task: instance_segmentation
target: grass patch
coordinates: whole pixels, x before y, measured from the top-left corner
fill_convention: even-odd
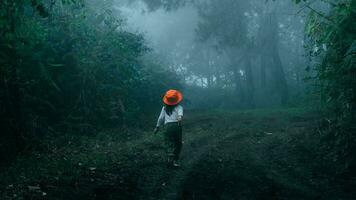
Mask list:
[[[145,196],[158,197],[162,191],[162,184],[167,182],[172,176],[172,171],[167,170],[164,164],[165,158],[162,134],[153,135],[151,130],[109,130],[93,135],[86,135],[66,134],[48,137],[44,140],[38,149],[26,155],[19,156],[14,163],[0,174],[0,199],[109,199],[138,199]],[[246,143],[242,146],[255,145],[262,146],[265,140],[268,148],[279,150],[271,152],[263,157],[273,156],[272,152],[279,153],[281,146],[290,146],[301,143],[306,137],[299,132],[309,125],[314,115],[304,109],[292,108],[285,109],[277,108],[275,109],[261,109],[237,111],[211,110],[207,111],[188,110],[185,114],[183,129],[185,133],[185,152],[184,159],[191,159],[199,161],[198,157],[205,155],[205,151],[214,153],[214,148],[218,148],[221,140],[235,147],[235,143],[245,139],[251,143]],[[196,153],[197,158],[192,159]]]

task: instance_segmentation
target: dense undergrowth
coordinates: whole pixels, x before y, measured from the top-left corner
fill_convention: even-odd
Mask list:
[[[167,88],[180,88],[179,78],[173,73],[165,69],[159,63],[144,61],[143,55],[148,54],[150,50],[147,46],[142,34],[125,31],[125,20],[115,13],[112,1],[48,1],[6,0],[1,2],[0,13],[0,119],[1,138],[0,147],[0,160],[8,160],[14,158],[17,152],[37,145],[44,136],[58,132],[73,132],[90,134],[105,129],[139,126],[144,119],[146,114],[159,107],[161,95]]]
[[[344,169],[339,169],[344,172],[356,168],[356,160],[354,154],[356,147],[356,87],[356,66],[355,62],[356,50],[356,27],[356,2],[351,0],[346,0],[336,3],[329,2],[328,4],[331,9],[327,12],[321,12],[314,10],[310,13],[306,27],[306,34],[311,42],[307,45],[310,51],[310,56],[316,60],[315,69],[315,75],[316,89],[319,93],[323,112],[325,113],[324,120],[321,124],[321,131],[325,136],[325,141],[333,158],[344,163]]]

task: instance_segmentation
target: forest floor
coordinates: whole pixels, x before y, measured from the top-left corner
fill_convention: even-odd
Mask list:
[[[106,131],[93,136],[74,135],[64,135],[46,139],[42,148],[21,156],[9,167],[0,173],[0,199],[126,199],[220,199],[224,200],[239,199],[356,199],[356,177],[333,176],[333,161],[324,159],[320,150],[320,137],[317,133],[317,115],[296,109],[280,109],[278,110],[224,111],[198,111],[186,113],[183,126],[184,138],[181,165],[179,169],[166,168],[162,134],[153,135],[151,130],[145,131]]]

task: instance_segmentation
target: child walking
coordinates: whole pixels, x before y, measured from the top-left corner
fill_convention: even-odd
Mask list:
[[[168,166],[178,167],[180,166],[179,162],[179,157],[182,147],[182,127],[181,123],[183,115],[183,107],[178,104],[182,101],[183,97],[182,93],[176,90],[168,90],[163,98],[164,105],[158,118],[156,127],[154,131],[155,135],[159,130],[159,129],[163,124],[165,129],[164,132],[164,136],[167,150],[168,160]]]

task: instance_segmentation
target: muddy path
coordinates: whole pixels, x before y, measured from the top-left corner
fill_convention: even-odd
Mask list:
[[[351,185],[335,187],[333,181],[329,180],[320,168],[325,164],[318,160],[317,148],[313,143],[318,138],[311,136],[313,129],[313,115],[291,115],[287,113],[273,113],[269,115],[257,116],[249,112],[236,114],[197,115],[187,119],[184,128],[184,148],[182,154],[182,167],[178,169],[162,169],[167,173],[159,179],[158,192],[151,196],[143,195],[138,199],[185,199],[353,199],[354,195],[350,191]]]
[[[323,153],[320,149],[320,137],[315,130],[318,117],[311,113],[288,109],[284,110],[232,111],[204,111],[187,112],[183,123],[184,141],[181,159],[181,167],[177,169],[167,168],[162,134],[153,135],[150,130],[124,133],[118,131],[104,132],[95,136],[60,137],[49,140],[44,152],[35,152],[20,159],[5,171],[0,173],[0,199],[16,199],[95,200],[133,200],[193,200],[274,199],[278,200],[301,199],[349,200],[356,199],[356,177],[347,175],[336,176],[333,160],[323,158]]]

